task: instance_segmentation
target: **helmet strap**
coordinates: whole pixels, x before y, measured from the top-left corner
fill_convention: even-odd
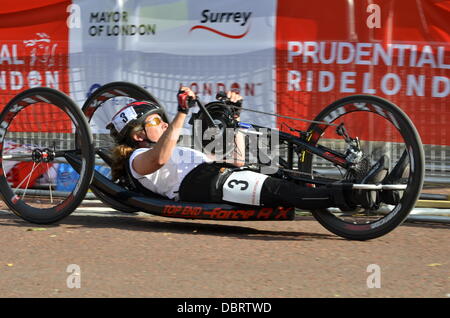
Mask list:
[[[156,142],[151,140],[147,137],[147,133],[145,133],[145,137],[143,138],[144,139],[139,141],[133,140],[129,135],[128,140],[132,145],[132,147],[137,148],[139,144],[144,143],[150,145],[152,145],[156,143]],[[136,130],[134,130],[134,132],[143,131],[145,132],[145,128],[143,126],[142,129]]]

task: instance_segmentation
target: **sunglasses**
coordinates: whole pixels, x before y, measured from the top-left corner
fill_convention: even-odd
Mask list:
[[[160,117],[155,117],[150,120],[145,122],[144,125],[146,127],[152,127],[157,126],[161,124],[162,120]]]

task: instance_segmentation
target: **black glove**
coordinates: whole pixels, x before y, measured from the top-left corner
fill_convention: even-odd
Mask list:
[[[222,91],[216,94],[216,99],[223,102],[227,105],[233,106],[232,108],[234,112],[235,115],[239,116],[241,112],[242,105],[243,99],[238,100],[237,102],[233,102],[228,98],[226,93]]]
[[[194,107],[196,104],[196,100],[189,96],[187,92],[180,90],[177,95],[178,103],[178,111],[183,113],[188,114],[190,108]]]
[[[233,102],[229,101],[229,105],[230,103],[231,105],[235,107],[234,108],[235,114],[240,115],[242,109],[242,105],[243,99],[238,100],[237,102]]]

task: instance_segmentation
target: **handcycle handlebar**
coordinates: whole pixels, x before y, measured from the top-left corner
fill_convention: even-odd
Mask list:
[[[210,125],[213,127],[218,128],[217,124],[214,121],[211,115],[201,101],[200,101],[197,97],[196,102],[202,112],[204,112],[208,120]]]

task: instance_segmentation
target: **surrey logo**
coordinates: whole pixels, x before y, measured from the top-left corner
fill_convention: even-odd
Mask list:
[[[234,39],[238,39],[242,38],[246,36],[250,30],[250,18],[253,12],[212,12],[208,9],[204,9],[201,14],[202,18],[200,21],[201,24],[196,25],[191,28],[189,32],[196,30],[205,30],[216,34],[223,37]],[[215,24],[213,23],[226,24],[231,24],[238,25],[243,28],[243,32],[238,34],[232,34],[222,31],[210,26],[204,24]]]

